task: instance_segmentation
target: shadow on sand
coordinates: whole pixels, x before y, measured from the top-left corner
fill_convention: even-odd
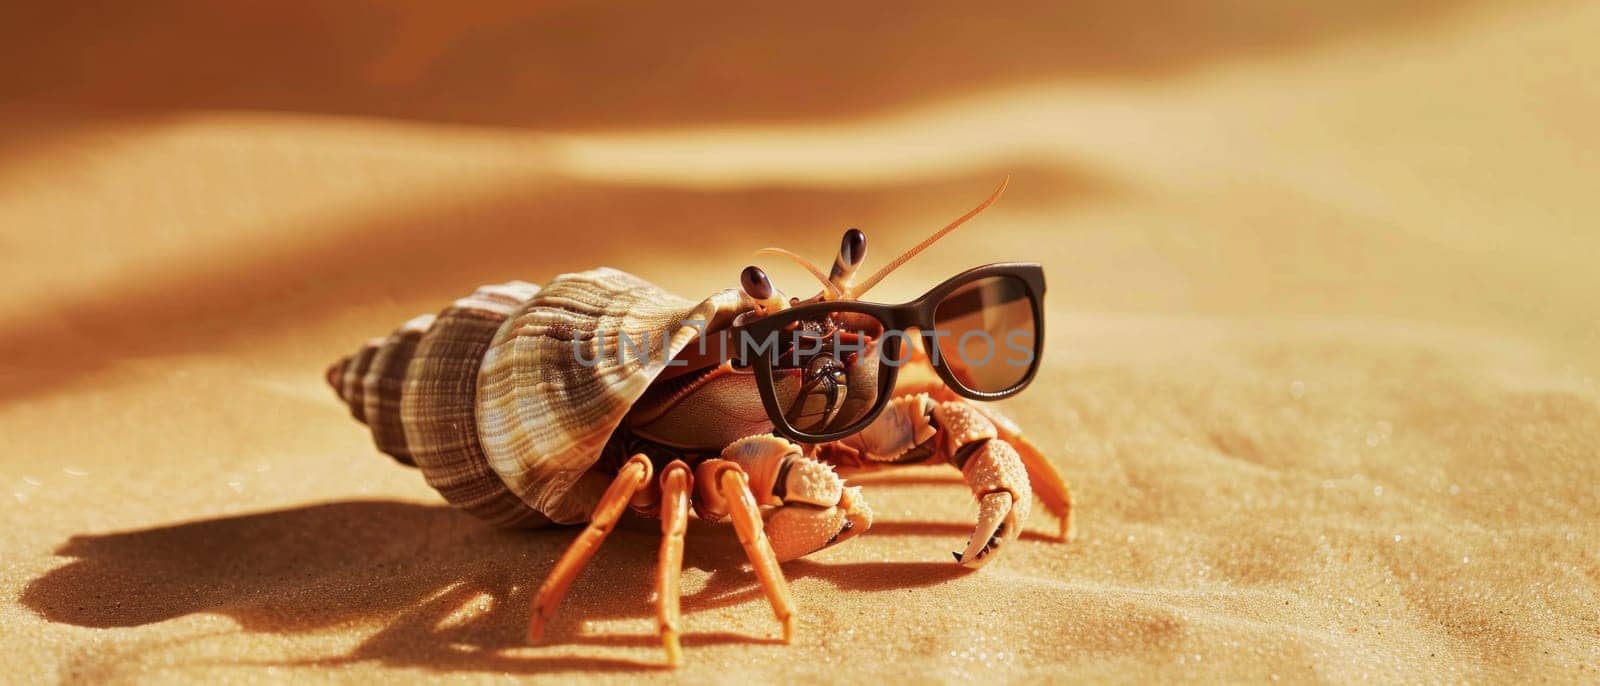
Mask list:
[[[55,552],[72,560],[28,584],[20,601],[47,620],[88,627],[134,627],[203,612],[229,616],[248,632],[295,633],[376,620],[383,626],[345,655],[309,661],[315,665],[370,661],[440,670],[522,672],[656,669],[659,663],[596,655],[540,655],[522,644],[533,590],[574,534],[572,529],[505,531],[491,529],[447,507],[388,501],[345,501],[184,523],[135,531],[75,536]],[[573,587],[549,635],[550,643],[615,647],[656,645],[654,635],[583,634],[574,625],[582,621],[653,616],[652,585],[658,535],[653,521],[627,517]],[[686,548],[685,568],[712,570],[708,583],[682,598],[684,615],[746,602],[766,602],[735,538],[727,530],[694,524]],[[878,590],[924,586],[963,575],[970,570],[948,563],[921,562],[828,564],[801,560],[785,564],[786,576],[824,579],[844,590]],[[686,646],[726,643],[774,644],[777,638],[695,630],[691,621],[682,640]]]

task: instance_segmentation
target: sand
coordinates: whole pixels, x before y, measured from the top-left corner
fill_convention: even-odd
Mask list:
[[[1591,3],[1343,3],[1314,8],[1021,8],[979,16],[952,2],[901,15],[841,5],[758,15],[694,6],[668,12],[599,5],[320,11],[316,2],[222,12],[167,2],[93,14],[8,9],[0,112],[0,551],[4,682],[270,682],[670,680],[701,682],[1243,681],[1592,682],[1600,678],[1600,356],[1598,211],[1600,8]],[[1003,408],[1025,426],[1075,486],[1077,533],[1062,545],[1041,510],[1018,542],[977,573],[952,564],[977,510],[953,469],[921,468],[857,476],[879,517],[868,535],[784,567],[800,612],[796,642],[785,647],[728,527],[692,525],[684,575],[685,666],[664,673],[649,604],[657,524],[628,519],[574,586],[546,647],[519,646],[530,596],[573,531],[495,532],[444,506],[417,474],[378,454],[321,381],[325,363],[482,283],[614,265],[691,296],[732,285],[756,248],[777,244],[825,261],[846,225],[867,231],[874,265],[966,209],[1009,172],[1013,186],[1000,205],[895,275],[874,295],[904,299],[969,265],[1022,258],[1046,265],[1049,351],[1037,382]],[[780,289],[807,291],[802,272],[765,260]]]

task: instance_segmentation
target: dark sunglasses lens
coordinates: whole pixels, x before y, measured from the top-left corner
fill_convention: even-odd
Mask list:
[[[876,318],[856,313],[840,312],[798,320],[783,328],[771,348],[772,386],[782,415],[792,429],[811,434],[823,434],[848,429],[865,420],[878,401],[884,327]]]
[[[987,393],[997,393],[1012,389],[1023,383],[1033,365],[1036,352],[1037,331],[1032,300],[1025,282],[1010,276],[991,276],[967,283],[944,298],[935,309],[935,325],[941,360],[967,389]]]

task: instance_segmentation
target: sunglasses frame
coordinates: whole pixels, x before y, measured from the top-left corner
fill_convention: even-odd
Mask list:
[[[875,317],[888,331],[906,332],[916,328],[928,351],[928,358],[938,376],[958,395],[972,400],[989,401],[1011,397],[1025,389],[1033,380],[1042,359],[1044,340],[1043,298],[1045,293],[1045,280],[1041,265],[1034,263],[996,263],[972,268],[946,280],[913,301],[897,306],[853,300],[822,301],[795,306],[730,328],[728,333],[744,341],[743,335],[762,341],[811,314],[849,312]],[[981,279],[997,276],[1015,278],[1023,284],[1032,309],[1034,332],[1033,354],[1029,368],[1020,381],[1012,387],[998,392],[985,392],[966,387],[955,375],[939,348],[935,318],[938,305],[958,289]],[[772,355],[760,355],[745,360],[742,345],[733,363],[754,370],[762,401],[776,432],[802,443],[819,443],[839,439],[859,432],[878,417],[891,399],[900,364],[889,364],[888,360],[900,359],[903,335],[883,337],[878,373],[879,391],[873,408],[845,429],[818,433],[803,431],[792,426],[783,414],[777,397]]]

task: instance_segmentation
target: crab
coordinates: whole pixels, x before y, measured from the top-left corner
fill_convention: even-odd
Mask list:
[[[1043,353],[1043,271],[1037,264],[1010,263],[981,266],[956,275],[909,303],[883,306],[860,298],[882,278],[993,203],[1005,188],[1004,182],[988,199],[859,283],[854,277],[865,256],[865,234],[849,228],[828,274],[786,249],[759,251],[793,260],[817,278],[823,289],[811,298],[786,298],[756,265],[743,269],[739,285],[697,302],[679,298],[632,274],[604,268],[560,276],[541,288],[521,281],[485,287],[437,314],[417,318],[330,366],[327,378],[357,418],[370,426],[380,450],[417,468],[451,504],[499,526],[585,525],[545,578],[533,600],[527,639],[540,643],[566,592],[626,511],[660,519],[662,533],[656,579],[658,627],[669,665],[681,662],[680,578],[688,515],[710,522],[730,521],[788,641],[795,635],[795,610],[780,565],[864,534],[874,519],[860,487],[848,485],[838,472],[931,462],[958,469],[979,505],[975,528],[954,561],[980,568],[1019,536],[1036,498],[1059,519],[1058,538],[1065,541],[1071,529],[1071,495],[1066,481],[1017,425],[983,402],[1013,396],[1032,381]],[[969,355],[975,339],[987,355]]]

